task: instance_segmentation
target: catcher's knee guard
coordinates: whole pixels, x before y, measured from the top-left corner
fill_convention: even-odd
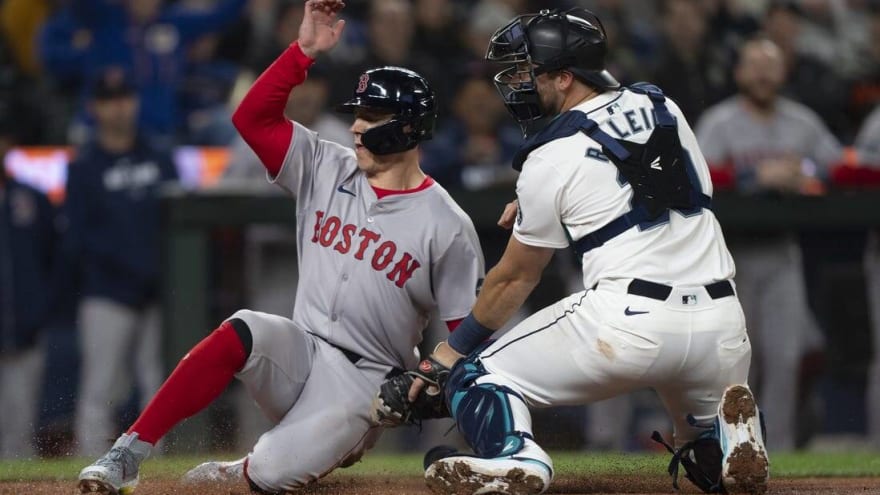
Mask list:
[[[529,433],[517,430],[517,418],[528,417],[527,408],[523,398],[515,391],[507,386],[493,382],[492,378],[478,361],[475,353],[453,366],[445,391],[450,412],[457,423],[458,428],[476,455],[486,458],[492,458],[512,455],[522,450],[526,438],[532,438]],[[490,378],[478,382],[481,378],[486,376]]]

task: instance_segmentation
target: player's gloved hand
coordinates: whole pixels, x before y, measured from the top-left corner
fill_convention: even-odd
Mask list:
[[[430,357],[421,362],[416,370],[408,371],[387,380],[383,383],[373,403],[372,418],[375,423],[390,427],[394,427],[406,424],[418,424],[423,420],[449,417],[449,412],[445,402],[443,391],[449,375],[449,369]],[[417,379],[421,379],[429,385],[422,388],[414,400],[410,401],[408,395],[413,382]]]

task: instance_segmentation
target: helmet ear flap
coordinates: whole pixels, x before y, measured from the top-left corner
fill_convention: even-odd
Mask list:
[[[361,140],[362,144],[373,154],[380,155],[403,152],[415,147],[418,142],[413,136],[414,130],[406,128],[412,126],[403,120],[395,118],[390,121],[378,126],[372,128],[363,133]]]

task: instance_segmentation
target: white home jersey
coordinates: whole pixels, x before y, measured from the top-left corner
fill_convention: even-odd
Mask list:
[[[583,132],[554,140],[533,150],[524,163],[517,185],[519,208],[514,234],[521,243],[542,247],[565,248],[570,243],[596,231],[632,209],[633,191],[616,167],[602,152],[602,147]],[[601,245],[584,253],[582,258],[584,287],[590,288],[603,279],[628,279],[637,278],[670,285],[700,285],[733,278],[734,263],[726,247],[720,227],[712,211],[704,208],[689,214],[673,210],[663,214],[657,220],[632,227]],[[647,141],[656,125],[652,102],[648,96],[625,89],[606,92],[575,107],[597,123],[611,137],[641,144]],[[692,184],[698,180],[701,193],[711,197],[712,191],[709,170],[692,131],[677,105],[667,99],[666,104],[678,123],[678,134],[683,147]]]

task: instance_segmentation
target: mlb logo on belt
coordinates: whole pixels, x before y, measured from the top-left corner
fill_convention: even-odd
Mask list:
[[[682,296],[682,304],[687,305],[693,305],[697,304],[697,296],[694,294],[688,294]]]

